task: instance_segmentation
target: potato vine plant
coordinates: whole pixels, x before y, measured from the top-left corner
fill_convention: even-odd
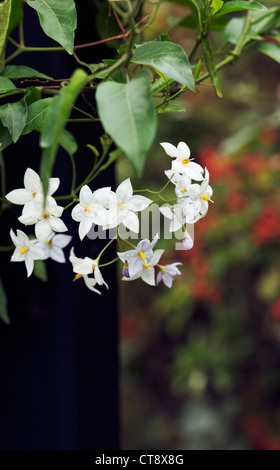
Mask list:
[[[159,238],[140,240],[136,246],[120,235],[123,226],[135,233],[139,232],[138,214],[154,201],[162,204],[160,211],[169,221],[170,232],[183,228],[183,247],[191,250],[193,243],[185,224],[196,222],[206,215],[212,196],[208,171],[192,160],[188,145],[183,141],[176,145],[166,142],[161,143],[164,152],[173,159],[171,169],[166,169],[167,182],[159,191],[143,190],[133,191],[130,178],[122,182],[115,192],[108,187],[91,190],[90,186],[98,175],[124,154],[134,167],[138,175],[142,175],[147,153],[153,143],[161,113],[183,111],[181,107],[172,105],[172,101],[184,92],[195,92],[197,85],[206,80],[210,80],[218,97],[223,97],[216,72],[228,64],[235,62],[244,50],[255,49],[280,62],[279,32],[280,6],[270,4],[264,5],[256,1],[176,0],[188,8],[188,14],[179,24],[196,31],[193,47],[188,57],[183,48],[170,40],[167,34],[160,35],[155,41],[143,42],[143,35],[156,18],[163,1],[146,2],[142,0],[109,0],[102,3],[119,28],[119,34],[87,44],[75,44],[74,38],[77,21],[75,0],[1,0],[0,5],[0,98],[4,104],[0,105],[0,157],[2,189],[1,213],[14,204],[22,204],[23,210],[18,222],[28,227],[34,225],[36,239],[20,229],[10,231],[13,246],[0,246],[1,251],[13,251],[11,261],[25,261],[28,277],[32,273],[35,263],[42,262],[49,257],[59,262],[66,262],[63,248],[71,242],[71,236],[63,234],[67,229],[62,219],[64,211],[71,208],[73,219],[79,223],[79,236],[82,241],[94,223],[104,230],[115,229],[114,235],[95,259],[77,257],[72,246],[70,253],[75,279],[83,278],[86,286],[94,292],[100,294],[99,286],[107,286],[100,269],[118,260],[123,263],[123,280],[130,281],[141,277],[149,285],[162,281],[170,288],[174,277],[179,274],[178,263],[167,265],[158,263],[164,250],[153,250]],[[5,178],[4,149],[18,141],[21,136],[33,132],[39,132],[41,153],[40,175],[27,166],[22,187],[5,194]],[[86,142],[94,155],[94,165],[84,181],[76,181],[75,153],[77,149],[76,137],[66,130],[67,122],[91,122],[94,129],[97,120],[104,130],[99,149]],[[59,81],[57,77],[51,77],[24,65],[26,53],[52,51],[62,51],[72,55],[78,66],[72,76]],[[35,10],[43,32],[58,43],[58,47],[40,47],[35,44],[25,44],[24,14],[29,7]],[[69,194],[57,197],[53,196],[61,181],[52,174],[59,145],[65,149],[71,160],[73,176]],[[112,58],[96,64],[82,62],[79,57],[79,49],[98,45],[110,41],[117,45]],[[97,105],[97,117],[75,106],[78,96],[84,92],[94,93]],[[102,264],[101,256],[114,239],[119,240],[119,250],[115,259]],[[223,31],[223,43],[217,52],[213,46],[215,30]],[[4,299],[5,295],[1,282],[1,318],[8,323]],[[176,190],[170,199],[164,191],[173,184]],[[22,56],[22,65],[13,65],[13,59]],[[36,80],[35,86],[24,87],[24,83]],[[9,56],[6,52],[7,43],[13,50]],[[55,85],[44,86],[47,79],[51,85],[55,79]],[[155,265],[159,270],[155,281]]]

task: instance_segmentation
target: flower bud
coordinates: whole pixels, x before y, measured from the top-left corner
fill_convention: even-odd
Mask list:
[[[191,237],[188,232],[185,232],[184,238],[182,242],[185,249],[188,250],[192,249],[194,245],[193,239]]]
[[[128,268],[128,263],[129,262],[125,261],[122,272],[123,276],[127,278],[130,278],[130,276]]]

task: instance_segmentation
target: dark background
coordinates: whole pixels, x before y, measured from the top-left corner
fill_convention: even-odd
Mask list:
[[[102,297],[89,291],[82,280],[72,283],[73,275],[71,263],[60,264],[48,259],[47,264],[49,282],[45,283],[33,277],[27,279],[24,263],[10,263],[11,252],[1,256],[1,275],[8,298],[8,307],[11,325],[0,324],[0,449],[117,449],[119,445],[117,314],[117,300],[115,270],[111,267],[105,268],[103,274],[110,287],[108,292],[103,288]],[[40,162],[39,135],[33,133],[22,138],[19,142],[4,151],[7,179],[7,192],[23,186],[23,175],[28,166],[38,172]],[[28,65],[55,78],[68,78],[77,64],[66,52],[24,54],[15,63]],[[80,147],[75,156],[77,164],[77,183],[82,182],[93,164],[91,152],[86,148],[86,144],[91,143],[100,149],[101,128],[83,123],[69,126]],[[97,2],[76,1],[78,13],[78,24],[75,43],[82,44],[98,39],[94,30],[94,20]],[[67,259],[71,245],[75,247],[75,255],[95,258],[105,242],[101,240],[92,241],[87,238],[81,243],[78,236],[78,225],[70,217],[71,209],[62,216],[73,239],[65,251]],[[46,46],[58,45],[42,33],[36,12],[25,5],[25,40],[27,45]],[[15,206],[6,211],[1,222],[1,245],[10,244],[9,230],[20,229],[29,234],[29,227],[22,227],[17,219],[21,212],[22,206]],[[68,155],[61,150],[52,175],[61,178],[61,185],[56,195],[68,194],[71,180],[71,169]],[[106,51],[106,46],[87,48],[79,51],[79,57],[89,62],[99,62]],[[110,169],[91,185],[92,189],[107,185],[114,185],[114,171]],[[79,105],[90,113],[93,109],[81,98]],[[114,247],[111,246],[106,253],[107,261],[114,257]],[[87,100],[94,107],[93,98],[88,96]]]

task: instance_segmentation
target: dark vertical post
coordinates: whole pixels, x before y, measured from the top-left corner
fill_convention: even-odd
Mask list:
[[[118,374],[117,307],[116,273],[113,267],[104,268],[103,274],[110,287],[109,291],[104,287],[101,297],[89,291],[82,280],[72,283],[73,275],[71,263],[61,264],[48,260],[48,283],[43,283],[33,276],[27,280],[24,263],[10,263],[10,254],[1,255],[0,274],[7,292],[9,313],[11,318],[11,326],[0,323],[0,449],[119,449]],[[22,187],[24,172],[28,166],[38,172],[40,155],[37,135],[32,133],[4,151],[7,173],[7,191]],[[68,78],[76,64],[66,53],[34,54],[20,56],[17,63],[31,66],[56,78]],[[99,146],[99,140],[102,130],[92,125],[76,124],[69,128],[76,138],[80,147],[76,156],[79,182],[83,180],[92,162],[92,156],[86,146],[87,142]],[[77,43],[90,42],[97,39],[93,31],[95,7],[93,2],[77,1],[78,17]],[[96,257],[105,242],[104,240],[88,240],[80,241],[77,234],[78,224],[71,219],[70,210],[62,216],[73,238],[70,246],[74,245],[77,256]],[[40,30],[38,19],[33,9],[26,7],[26,43],[45,46],[54,44]],[[18,206],[6,212],[0,226],[1,244],[10,244],[9,232],[10,228],[31,232],[17,221],[22,209]],[[61,194],[65,194],[69,186],[71,170],[67,155],[61,152],[58,157],[53,174],[61,178]],[[114,170],[110,170],[93,185],[91,189],[114,184]],[[82,57],[90,62],[101,61],[102,49],[84,50]],[[110,246],[107,256],[109,260],[115,257],[114,247]],[[81,106],[86,106],[82,99]]]

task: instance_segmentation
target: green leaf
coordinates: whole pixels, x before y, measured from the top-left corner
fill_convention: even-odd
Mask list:
[[[25,93],[24,95],[24,99],[27,105],[28,106],[37,101],[41,99],[41,94],[38,88],[37,88],[33,86],[27,88]]]
[[[246,19],[245,17],[241,17],[239,18],[235,18],[231,19],[225,28],[224,33],[225,38],[229,43],[233,44],[237,44],[238,41],[243,31]]]
[[[254,48],[266,55],[277,62],[280,63],[280,45],[275,44],[271,43],[262,42],[254,45]]]
[[[9,21],[8,32],[7,34],[10,35],[11,33],[18,25],[23,18],[23,0],[11,0],[11,12]]]
[[[0,76],[0,94],[5,93],[12,90],[16,88],[14,85],[8,78]]]
[[[131,81],[125,84],[110,82],[101,83],[97,89],[96,98],[99,116],[105,129],[111,136],[116,143],[125,153],[139,174],[141,174],[143,170],[145,162],[146,154],[152,144],[155,135],[157,123],[155,109],[149,88],[151,79],[151,73],[145,69],[141,69]]]
[[[212,0],[211,4],[210,5],[213,9],[214,11],[212,13],[213,15],[222,8],[222,7],[224,3],[224,1],[220,0]]]
[[[204,54],[205,59],[207,68],[208,71],[213,85],[216,91],[218,97],[222,98],[222,93],[219,84],[217,75],[215,59],[213,53],[211,44],[208,38],[202,38],[202,42]]]
[[[40,145],[43,151],[40,169],[40,173],[45,194],[46,194],[48,186],[48,181],[52,171],[62,132],[69,117],[73,106],[81,90],[86,84],[88,80],[87,74],[82,69],[77,69],[74,73],[70,81],[69,85],[61,89],[58,95],[53,98],[51,103],[46,112],[42,129],[40,140]]]
[[[69,54],[73,54],[74,36],[74,31],[77,25],[77,15],[74,0],[27,0],[28,5],[37,11],[41,26],[45,33],[47,35],[62,45]]]
[[[8,103],[0,107],[0,119],[3,125],[7,127],[12,137],[13,142],[16,142],[22,133],[26,123],[27,115],[27,107],[26,103],[24,99],[20,100],[20,101],[12,103]]]
[[[47,272],[46,265],[45,261],[41,260],[35,260],[34,263],[34,275],[40,280],[44,282],[46,282],[48,281],[48,277]]]
[[[194,77],[195,82],[196,82],[200,75],[202,64],[202,63],[201,59],[200,59],[197,65],[195,70]]]
[[[231,1],[224,3],[223,7],[220,9],[216,16],[216,17],[224,15],[232,12],[239,11],[249,10],[258,11],[267,11],[267,7],[258,2],[253,2],[237,0],[238,1]]]
[[[10,319],[8,314],[7,305],[7,299],[5,291],[3,285],[1,278],[0,280],[0,318],[4,323],[9,324],[10,324]]]
[[[7,147],[12,143],[12,138],[7,128],[6,128],[0,123],[0,151],[4,150]]]
[[[31,78],[41,78],[47,80],[52,80],[52,78],[46,75],[41,73],[30,67],[23,65],[7,65],[3,70],[1,74],[1,75],[10,79]]]
[[[251,22],[252,22],[250,30],[252,30],[260,34],[272,29],[273,28],[279,28],[280,24],[280,7],[276,8],[273,8],[268,10],[268,12],[264,12],[254,11],[251,14]]]
[[[167,77],[187,87],[194,92],[195,89],[195,85],[190,64],[187,56],[182,47],[177,44],[167,41],[161,42],[155,41],[146,43],[137,47],[131,61],[138,64],[150,66],[164,74]]]
[[[40,128],[43,122],[45,114],[47,110],[53,99],[54,98],[47,98],[36,101],[28,106],[28,113],[27,117],[26,124],[22,133],[22,135],[29,134],[32,130]]]
[[[11,0],[4,0],[4,1],[0,3],[0,72],[3,70],[5,62],[5,45],[8,29],[11,10]]]
[[[59,142],[60,144],[68,154],[72,156],[77,151],[78,147],[78,145],[75,138],[70,132],[65,129],[62,132]]]
[[[90,144],[87,144],[87,147],[92,151],[96,158],[100,157],[99,156],[99,152],[98,149],[94,146]]]
[[[175,106],[171,106],[163,109],[164,108],[159,108],[158,111],[159,114],[171,112],[183,112],[187,111],[183,107],[174,105]]]

